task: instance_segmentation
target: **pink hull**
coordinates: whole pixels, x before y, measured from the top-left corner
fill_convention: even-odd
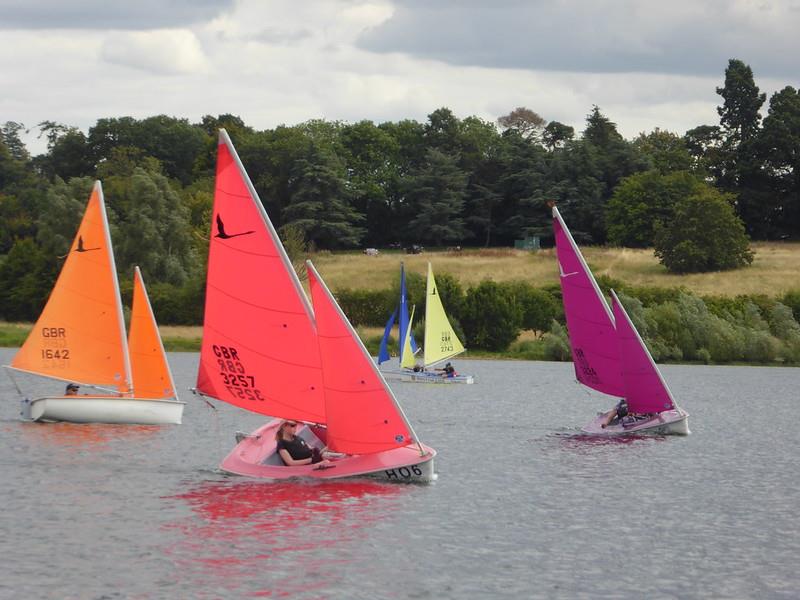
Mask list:
[[[601,428],[601,423],[605,418],[605,414],[600,414],[590,423],[581,430],[585,433],[593,435],[611,436],[635,434],[680,435],[686,435],[690,433],[688,426],[688,413],[679,408],[662,412],[648,419],[640,420],[626,427],[621,424],[610,425],[605,428]]]
[[[346,455],[341,458],[333,458],[328,468],[320,469],[318,465],[306,465],[294,467],[286,467],[276,454],[275,432],[282,420],[276,419],[264,425],[238,443],[220,465],[221,469],[230,473],[250,477],[277,480],[294,478],[331,479],[364,476],[376,477],[387,481],[410,482],[425,482],[435,480],[434,465],[435,450],[423,444],[424,456],[418,446],[408,446],[373,454],[361,455]],[[306,426],[297,431],[312,447],[317,440]]]

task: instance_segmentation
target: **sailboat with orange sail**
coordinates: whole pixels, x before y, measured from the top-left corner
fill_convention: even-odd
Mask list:
[[[208,265],[204,325],[196,393],[275,418],[249,435],[237,434],[237,444],[220,465],[222,470],[235,474],[265,479],[310,478],[323,480],[365,475],[391,481],[433,481],[435,450],[421,443],[388,385],[312,263],[306,262],[312,303],[308,298],[278,236],[225,130],[220,130]],[[294,432],[311,447],[336,453],[328,463],[285,466],[277,451],[276,433],[285,419],[301,425]]]
[[[89,423],[180,424],[185,403],[179,402],[140,270],[135,268],[130,334],[126,340],[122,305],[101,184],[96,181],[80,226],[48,301],[31,332],[9,367],[13,371],[28,373],[92,389],[93,394],[51,395],[23,400],[22,417],[36,421],[62,421]]]

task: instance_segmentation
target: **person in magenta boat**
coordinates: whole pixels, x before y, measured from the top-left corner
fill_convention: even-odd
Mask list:
[[[618,403],[612,410],[607,413],[604,421],[601,425],[602,428],[606,428],[615,418],[621,419],[629,414],[627,403],[623,397]]]
[[[318,448],[310,448],[305,441],[295,434],[298,426],[298,422],[289,420],[281,423],[276,433],[277,451],[286,466],[299,466],[320,463],[327,466],[328,461],[323,458],[322,453]]]

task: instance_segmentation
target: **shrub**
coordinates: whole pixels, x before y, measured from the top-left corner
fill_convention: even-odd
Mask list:
[[[384,325],[391,314],[395,310],[399,291],[396,295],[394,290],[373,290],[349,289],[345,288],[336,291],[335,296],[338,303],[350,321],[354,326],[372,326],[379,327]]]
[[[676,205],[674,217],[670,223],[656,223],[655,254],[670,272],[679,273],[704,272],[737,268],[752,263],[753,257],[742,222],[735,214],[729,201],[730,197],[707,185],[692,195],[685,198]]]
[[[467,346],[473,348],[494,351],[501,351],[506,349],[518,336],[521,330],[522,312],[513,300],[507,295],[499,284],[491,281],[485,281],[474,288],[470,288],[465,298],[462,322],[467,334]]]
[[[547,360],[566,361],[571,360],[571,352],[566,328],[555,320],[552,321],[550,330],[542,338],[544,346],[544,355]]]
[[[552,321],[560,316],[563,318],[563,308],[560,301],[558,301],[548,292],[523,281],[502,284],[522,312],[521,328],[540,332],[547,331]]]

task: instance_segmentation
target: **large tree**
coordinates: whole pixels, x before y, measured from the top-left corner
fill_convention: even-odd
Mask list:
[[[461,242],[466,234],[462,216],[467,180],[467,176],[457,165],[457,158],[432,148],[428,150],[426,164],[407,181],[407,202],[410,218],[408,225],[410,240],[414,236],[418,241],[437,246]]]
[[[731,196],[704,184],[693,193],[676,204],[673,219],[669,222],[656,224],[655,254],[670,271],[677,273],[703,272],[733,269],[752,263],[753,257],[743,224],[733,211],[731,204]]]

